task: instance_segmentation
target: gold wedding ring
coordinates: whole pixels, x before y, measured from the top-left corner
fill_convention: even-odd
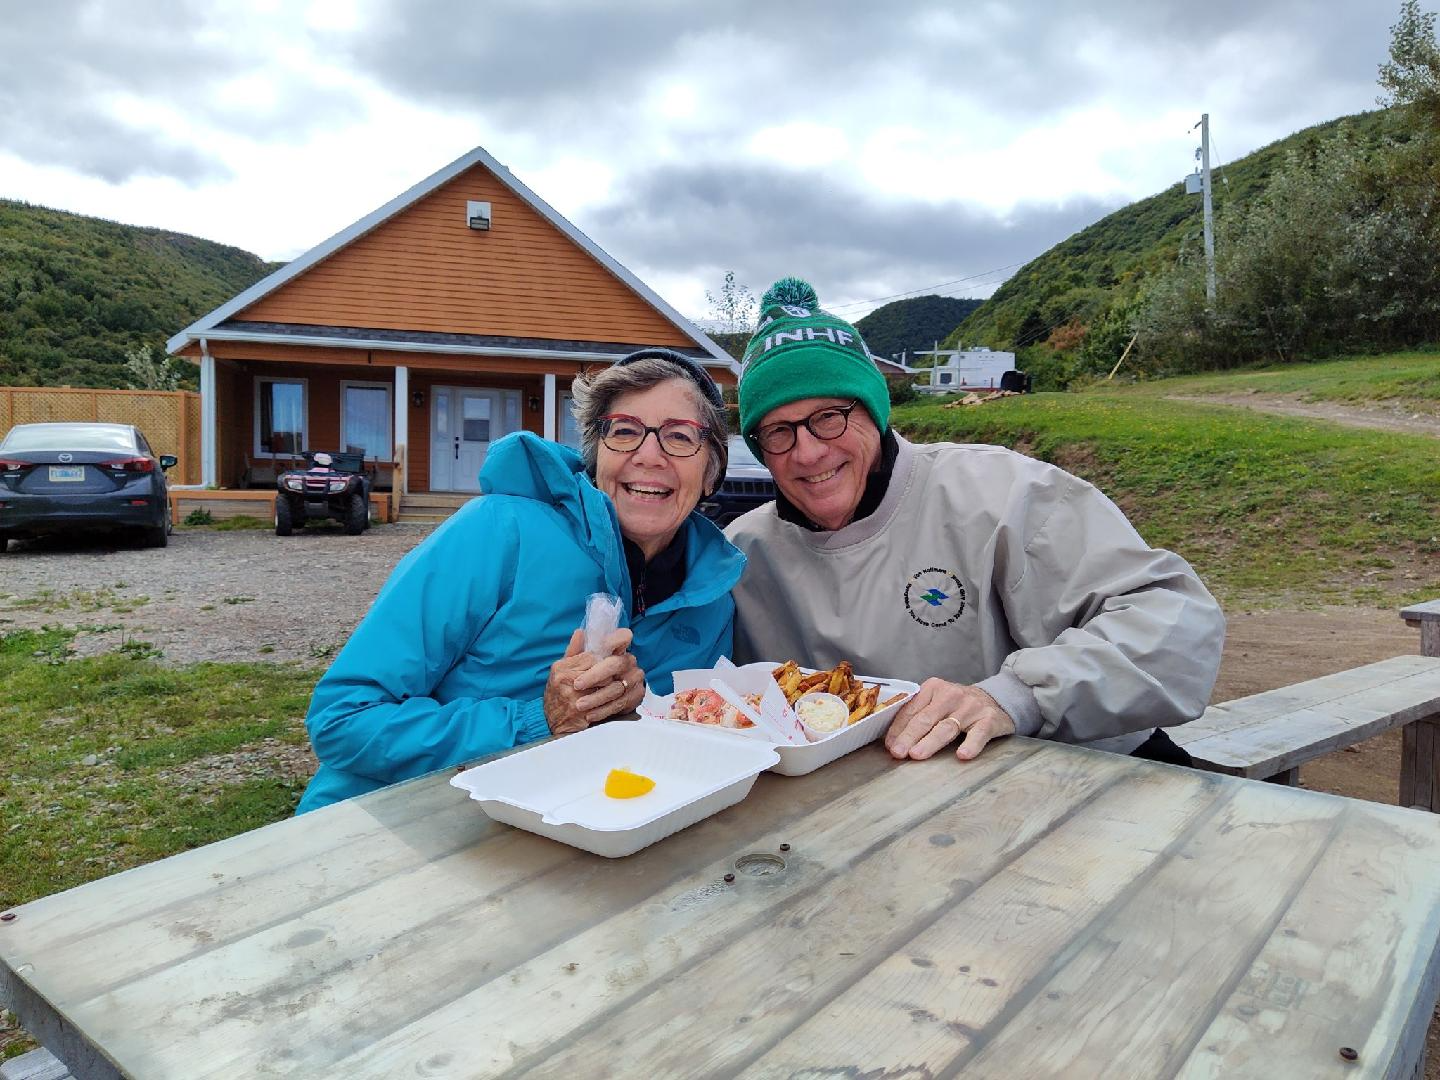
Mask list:
[[[946,716],[936,723],[934,730],[938,730],[940,726],[948,722],[954,724],[955,728],[955,733],[957,737],[963,733],[960,723],[957,719],[952,716]]]

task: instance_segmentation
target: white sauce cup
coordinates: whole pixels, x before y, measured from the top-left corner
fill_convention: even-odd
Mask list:
[[[824,692],[811,692],[800,696],[794,707],[810,742],[816,742],[835,734],[848,726],[849,710],[844,700],[836,695]]]

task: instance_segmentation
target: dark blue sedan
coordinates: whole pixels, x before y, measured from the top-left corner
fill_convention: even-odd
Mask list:
[[[165,472],[178,461],[173,455],[155,455],[139,429],[126,424],[57,422],[16,425],[0,443],[0,554],[6,550],[9,540],[51,534],[120,529],[136,533],[147,546],[162,547],[168,543],[170,516]]]

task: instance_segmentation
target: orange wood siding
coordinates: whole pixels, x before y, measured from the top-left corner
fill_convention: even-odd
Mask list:
[[[388,329],[685,346],[691,344],[678,328],[478,164],[238,314],[240,320]],[[483,200],[492,203],[492,228],[485,232],[468,229],[465,220],[466,200]]]

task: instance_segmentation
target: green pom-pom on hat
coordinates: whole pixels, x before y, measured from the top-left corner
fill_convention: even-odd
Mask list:
[[[785,305],[818,309],[820,305],[815,290],[807,281],[794,277],[783,277],[771,285],[762,298],[761,305],[762,310],[777,306]]]
[[[763,296],[758,326],[744,353],[738,392],[742,433],[754,452],[760,453],[753,431],[773,409],[807,398],[847,398],[861,401],[881,431],[887,431],[890,407],[888,387],[856,327],[820,308],[816,290],[805,280],[787,276],[773,283]]]

